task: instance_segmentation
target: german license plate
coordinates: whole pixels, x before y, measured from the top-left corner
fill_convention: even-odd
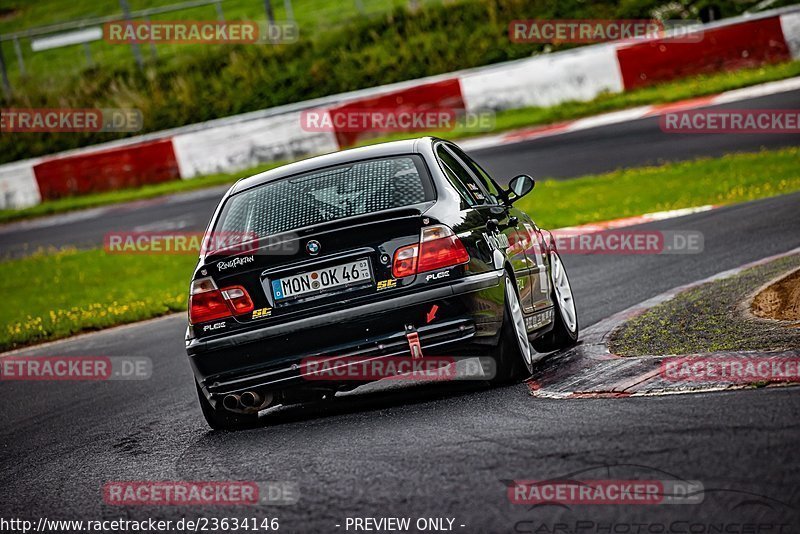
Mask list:
[[[368,259],[360,259],[353,262],[316,270],[271,281],[273,295],[276,301],[303,296],[307,294],[323,292],[336,288],[361,284],[373,281]]]

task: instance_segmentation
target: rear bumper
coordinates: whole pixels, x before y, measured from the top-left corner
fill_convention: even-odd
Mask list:
[[[225,395],[256,389],[273,391],[305,386],[336,388],[334,383],[309,382],[303,375],[302,359],[311,357],[340,356],[357,356],[362,359],[411,356],[405,328],[409,325],[416,329],[424,355],[485,355],[487,347],[496,345],[503,315],[503,270],[466,277],[452,283],[417,293],[399,296],[327,314],[264,327],[256,330],[205,340],[193,339],[188,341],[186,347],[195,377],[206,397],[214,404]],[[434,304],[438,305],[436,317],[427,325],[426,315]]]

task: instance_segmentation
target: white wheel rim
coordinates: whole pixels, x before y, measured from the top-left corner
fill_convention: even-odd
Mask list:
[[[532,361],[532,356],[530,344],[528,340],[522,310],[512,281],[509,278],[506,283],[506,293],[512,319],[512,323],[520,350],[526,363],[530,365]]]
[[[572,292],[566,272],[557,253],[551,253],[552,277],[557,300],[562,318],[570,332],[575,332],[577,327],[576,310]]]

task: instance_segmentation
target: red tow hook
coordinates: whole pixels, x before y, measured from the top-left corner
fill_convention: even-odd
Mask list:
[[[411,355],[413,359],[419,359],[423,358],[423,355],[419,338],[418,334],[416,330],[413,325],[406,325],[406,337],[408,342]]]

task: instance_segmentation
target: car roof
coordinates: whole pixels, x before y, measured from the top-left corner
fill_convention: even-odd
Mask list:
[[[419,147],[425,143],[432,143],[439,139],[432,137],[423,137],[419,138],[387,142],[373,145],[355,148],[317,156],[278,167],[247,178],[242,179],[233,185],[227,195],[234,194],[253,187],[289,176],[310,172],[314,170],[347,163],[354,161],[413,153],[420,153]]]

